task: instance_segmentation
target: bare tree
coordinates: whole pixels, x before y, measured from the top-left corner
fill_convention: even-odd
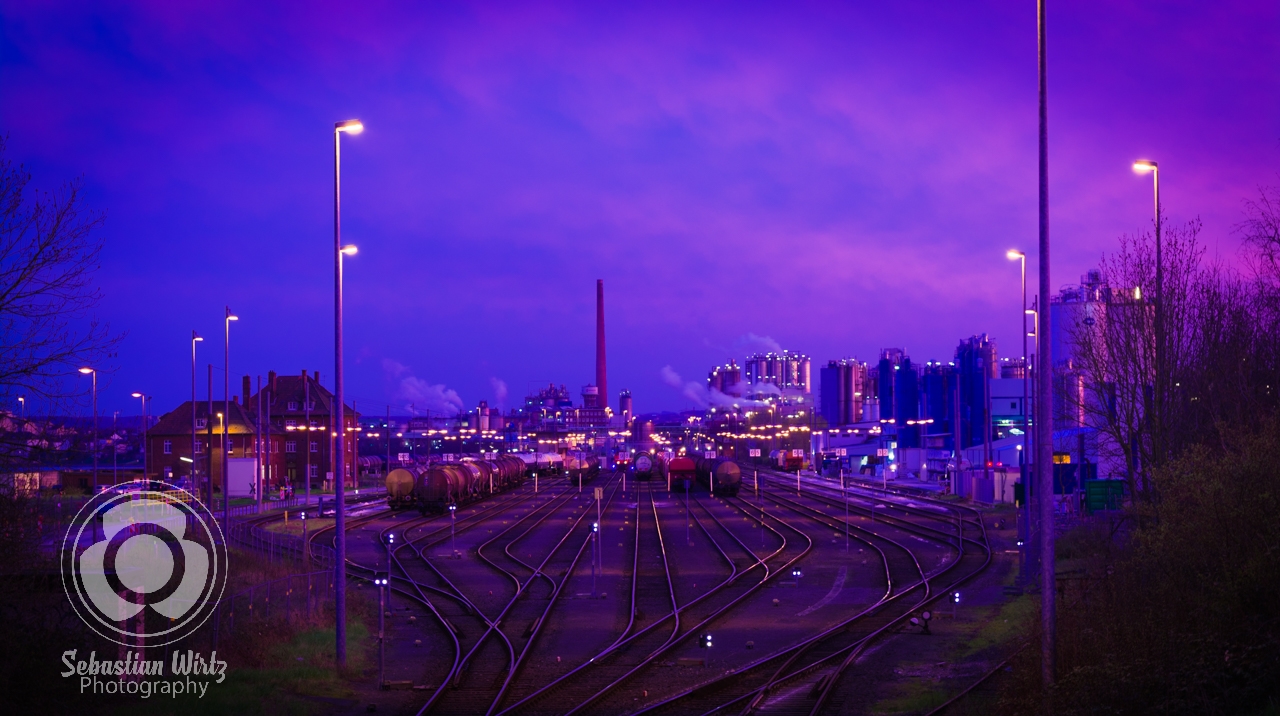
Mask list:
[[[1280,187],[1270,187],[1264,186],[1259,188],[1257,199],[1244,199],[1245,219],[1236,226],[1236,232],[1241,235],[1246,247],[1254,250],[1255,266],[1261,276],[1273,282],[1280,282]]]
[[[31,407],[41,406],[52,413],[74,398],[84,395],[84,386],[72,381],[78,368],[89,363],[97,367],[121,339],[91,315],[102,295],[93,283],[93,275],[99,265],[102,242],[95,230],[103,224],[102,214],[84,211],[80,181],[71,181],[57,192],[43,192],[30,189],[30,173],[7,157],[7,138],[0,136],[0,405],[10,408],[22,395]],[[0,460],[11,464],[25,454],[26,432],[4,432],[8,439],[0,439]]]
[[[1198,341],[1192,306],[1197,291],[1204,248],[1198,243],[1199,221],[1195,221],[1163,231],[1165,357],[1163,374],[1157,377],[1155,317],[1155,250],[1152,234],[1122,235],[1118,252],[1104,257],[1099,265],[1106,282],[1102,297],[1103,308],[1069,329],[1074,347],[1074,369],[1083,375],[1084,394],[1069,391],[1060,399],[1084,401],[1074,407],[1085,415],[1086,423],[1100,431],[1099,449],[1103,457],[1123,463],[1131,494],[1142,499],[1151,489],[1149,468],[1166,460],[1170,446],[1169,400],[1163,401],[1165,415],[1157,415],[1156,390],[1170,396]]]

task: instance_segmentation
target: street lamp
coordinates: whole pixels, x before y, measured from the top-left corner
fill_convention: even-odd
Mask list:
[[[1162,244],[1161,230],[1162,226],[1158,166],[1157,162],[1149,160],[1138,160],[1132,165],[1135,173],[1142,174],[1151,173],[1153,178],[1155,223],[1156,273],[1155,302],[1155,388],[1154,392],[1156,424],[1155,438],[1157,459],[1162,454],[1161,421],[1163,417],[1163,389],[1162,378],[1164,374],[1163,277]]]
[[[96,396],[96,378],[97,374],[96,369],[88,367],[83,367],[79,368],[80,374],[92,375],[92,401],[93,423],[93,440],[92,444],[93,462],[93,494],[96,495],[98,491],[98,455],[97,451],[98,429],[97,401]]]
[[[238,317],[230,311],[229,307],[225,307],[224,333],[224,409],[221,433],[222,437],[222,477],[224,497],[224,521],[225,529],[230,529],[228,462],[228,452],[229,442],[228,435],[231,418],[229,408],[229,327],[232,321],[239,321]]]
[[[147,451],[146,447],[147,441],[147,415],[146,408],[147,396],[140,392],[133,392],[130,397],[139,398],[142,402],[142,416],[143,420],[142,443],[142,449],[144,473],[143,478],[147,480]]]
[[[196,451],[196,410],[197,406],[196,397],[196,344],[204,340],[193,328],[191,344],[192,365],[191,382],[191,467],[192,489],[199,493],[199,487],[196,483],[197,460]],[[211,501],[212,488],[210,485],[209,496]]]
[[[346,585],[344,496],[346,432],[344,418],[342,300],[343,255],[355,255],[355,246],[344,246],[341,241],[340,204],[340,140],[343,133],[358,134],[364,130],[360,120],[353,119],[334,123],[334,226],[335,272],[335,353],[334,430],[338,436],[335,466],[335,528],[336,532],[335,587],[335,656],[339,667],[346,667]]]
[[[18,400],[20,404],[21,412],[21,418],[25,421],[25,396],[19,396]]]
[[[1028,347],[1026,273],[1026,256],[1024,252],[1012,248],[1006,254],[1009,260],[1020,260],[1022,300],[1022,353],[1024,377],[1022,383],[1022,397],[1021,408],[1024,419],[1024,428],[1020,457],[1020,477],[1024,492],[1023,519],[1020,528],[1020,541],[1021,577],[1024,581],[1028,578],[1030,521],[1031,517],[1030,498],[1031,491],[1027,471],[1027,460],[1029,456],[1027,449],[1030,430],[1030,415],[1028,411],[1028,402],[1030,367],[1028,356]]]

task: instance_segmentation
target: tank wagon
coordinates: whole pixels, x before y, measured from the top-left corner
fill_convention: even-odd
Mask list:
[[[491,494],[509,489],[522,483],[526,467],[522,460],[504,454],[493,460],[466,461],[450,463],[438,463],[427,466],[409,466],[397,468],[389,472],[386,479],[389,506],[398,509],[417,507],[421,513],[444,511],[451,504],[463,504]]]
[[[595,454],[581,454],[579,455],[565,455],[564,460],[564,469],[572,483],[587,482],[595,478],[600,471],[600,460]]]
[[[665,480],[665,462],[661,456],[654,455],[647,453],[638,453],[633,461],[631,470],[633,479],[638,481]]]
[[[386,476],[386,487],[388,506],[394,509],[401,509],[413,506],[414,502],[414,487],[416,483],[418,474],[424,469],[417,466],[403,466],[392,469]]]
[[[517,453],[512,456],[519,459],[525,464],[525,474],[530,475],[535,471],[542,475],[558,474],[564,470],[564,457],[557,453]]]
[[[741,485],[741,471],[737,463],[730,459],[724,458],[707,459],[703,458],[696,461],[696,476],[699,483],[706,487],[714,494],[730,496],[737,495]]]

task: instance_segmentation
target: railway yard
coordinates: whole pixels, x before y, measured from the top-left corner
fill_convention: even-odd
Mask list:
[[[389,508],[384,500],[355,509],[347,516],[347,562],[354,590],[377,602],[374,580],[389,575],[385,622],[383,689],[369,691],[350,712],[469,714],[569,714],[840,713],[865,710],[876,695],[868,682],[884,680],[885,667],[870,664],[892,653],[891,641],[947,630],[943,621],[953,613],[952,594],[1008,570],[1010,563],[990,517],[966,505],[853,484],[843,492],[838,480],[747,470],[736,495],[712,494],[696,483],[687,494],[678,482],[636,481],[623,472],[604,471],[581,483],[563,477],[524,482],[442,513]],[[310,535],[311,550],[324,550],[335,541],[331,525]]]

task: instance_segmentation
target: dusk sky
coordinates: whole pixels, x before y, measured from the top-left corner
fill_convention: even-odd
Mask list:
[[[593,378],[595,279],[605,279],[611,393],[630,388],[639,412],[695,407],[663,374],[701,382],[711,366],[772,345],[808,353],[818,365],[845,355],[873,361],[882,347],[903,347],[914,360],[950,359],[960,338],[987,331],[1008,357],[1020,349],[1018,269],[1005,250],[1023,247],[1034,288],[1037,216],[1035,3],[518,4],[372,3],[67,3],[2,1],[0,9],[0,130],[9,136],[9,158],[25,163],[42,189],[82,176],[89,208],[105,212],[101,317],[127,336],[102,388],[101,409],[137,412],[133,390],[147,390],[160,414],[190,395],[190,330],[201,332],[200,397],[208,361],[222,369],[222,306],[242,317],[232,328],[232,390],[242,375],[319,370],[326,385],[333,377],[332,123],[359,117],[367,131],[343,140],[343,235],[361,251],[347,263],[347,393],[364,413],[472,407],[482,399],[512,407],[538,385],[565,383],[576,397]],[[1210,250],[1234,261],[1242,201],[1280,177],[1280,5],[1262,2],[1052,3],[1048,11],[1052,284],[1075,283],[1123,234],[1151,227],[1151,181],[1129,169],[1138,157],[1159,161],[1164,205],[1172,223],[1200,217]]]

